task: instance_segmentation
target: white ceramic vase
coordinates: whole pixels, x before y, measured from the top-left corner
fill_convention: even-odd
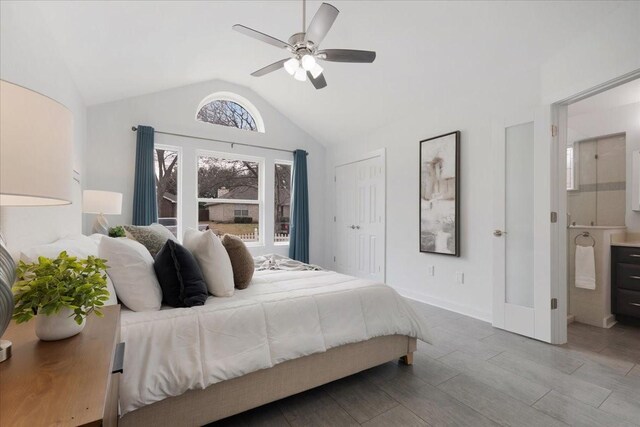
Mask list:
[[[83,319],[81,324],[79,326],[74,319],[73,313],[72,309],[64,308],[59,313],[47,316],[48,315],[37,315],[35,321],[35,331],[38,338],[44,341],[52,341],[64,339],[76,335],[82,331],[86,322],[86,318]]]

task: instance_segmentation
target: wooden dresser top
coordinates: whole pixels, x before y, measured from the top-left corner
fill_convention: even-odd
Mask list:
[[[72,426],[99,423],[103,417],[108,387],[112,371],[113,357],[119,334],[120,306],[109,306],[102,310],[104,317],[100,319],[92,313],[87,319],[86,326],[80,334],[64,340],[48,342],[40,341],[35,334],[35,319],[23,324],[12,322],[2,338],[13,342],[12,358],[0,364],[0,426]]]

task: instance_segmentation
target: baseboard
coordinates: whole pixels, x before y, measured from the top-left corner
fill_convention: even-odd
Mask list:
[[[478,310],[472,307],[462,305],[413,291],[401,288],[394,287],[395,290],[401,295],[409,299],[431,305],[480,320],[491,323],[492,319],[492,314]]]
[[[574,322],[575,320],[575,316],[571,314],[568,314],[567,317],[567,324],[570,324]]]
[[[616,324],[617,322],[615,316],[612,314],[603,319],[603,328],[610,328]]]

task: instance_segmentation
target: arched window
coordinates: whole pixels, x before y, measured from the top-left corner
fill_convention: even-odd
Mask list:
[[[227,92],[218,92],[207,97],[202,101],[198,107],[196,119],[203,122],[251,131],[264,132],[264,124],[258,110],[246,99],[238,95]]]

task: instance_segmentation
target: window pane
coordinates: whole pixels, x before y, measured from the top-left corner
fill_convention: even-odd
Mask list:
[[[291,172],[292,166],[289,164],[283,164],[275,163],[275,177],[274,206],[275,212],[274,242],[289,242],[290,202],[291,196]]]
[[[246,242],[259,242],[259,224],[260,212],[259,189],[260,164],[255,162],[208,156],[198,156],[198,199],[210,199],[199,203],[199,229],[211,229],[218,235],[231,234],[236,235]]]
[[[567,168],[567,186],[566,188],[570,190],[574,188],[574,151],[573,147],[567,147],[566,170]]]
[[[257,131],[257,127],[253,116],[242,106],[235,102],[224,100],[215,100],[203,106],[198,113],[197,119],[204,122],[247,130],[253,131]]]
[[[237,236],[246,242],[259,242],[259,217],[260,207],[258,203],[248,205],[223,202],[198,202],[199,230],[203,231],[209,229],[213,230],[215,234],[221,237],[225,234],[232,234]]]
[[[178,152],[168,149],[156,148],[154,154],[154,164],[156,179],[156,189],[159,223],[167,227],[173,234],[177,236],[178,232],[177,228],[178,224],[177,210],[178,194],[178,181],[177,177],[178,169]]]
[[[258,201],[259,177],[259,163],[250,161],[232,160],[220,158],[204,156],[198,157],[198,198],[215,198],[237,200],[253,200]]]

